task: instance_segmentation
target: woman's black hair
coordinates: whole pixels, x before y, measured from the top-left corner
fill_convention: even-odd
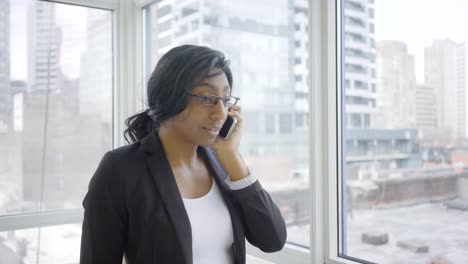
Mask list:
[[[186,93],[191,92],[193,81],[198,77],[202,76],[201,80],[224,73],[231,88],[233,83],[231,71],[229,67],[229,63],[222,52],[203,46],[187,45],[183,45],[174,48],[165,53],[158,62],[157,65],[150,78],[147,86],[147,90],[149,109],[129,117],[125,122],[127,128],[124,132],[125,139],[128,143],[135,142],[140,140],[153,130],[157,130],[163,122],[183,111],[187,105],[187,100]]]

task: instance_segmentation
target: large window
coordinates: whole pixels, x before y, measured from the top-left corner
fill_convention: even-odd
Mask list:
[[[280,208],[288,226],[288,242],[304,248],[309,248],[309,188],[308,123],[306,119],[309,111],[308,104],[308,49],[308,4],[307,0],[295,1],[276,0],[272,1],[253,1],[249,0],[235,1],[228,0],[190,1],[175,1],[161,0],[144,7],[145,57],[145,77],[148,78],[160,57],[172,47],[183,44],[205,45],[223,51],[231,63],[234,81],[232,94],[241,98],[240,103],[242,107],[246,125],[241,146],[241,150],[247,163],[254,168],[262,184],[269,192]]]
[[[74,263],[78,262],[82,211],[81,203],[91,176],[104,152],[125,142],[120,138],[124,119],[140,109],[145,97],[142,89],[160,57],[172,47],[181,44],[206,45],[223,51],[231,61],[234,78],[233,95],[240,97],[246,124],[241,150],[248,164],[255,169],[262,183],[279,206],[288,225],[288,244],[280,254],[260,255],[249,249],[248,263],[297,263],[384,263],[467,263],[468,198],[467,75],[467,2],[463,0],[436,1],[313,0],[230,1],[200,0],[173,1],[163,0],[62,0],[58,2],[31,0],[0,0],[0,263]],[[71,5],[66,3],[79,3],[86,6]]]
[[[339,50],[343,56],[337,58],[342,70],[338,108],[343,121],[338,125],[342,132],[339,153],[342,157],[339,185],[339,196],[341,203],[339,214],[339,256],[360,262],[389,263],[468,263],[467,245],[468,241],[468,144],[466,104],[467,106],[467,36],[466,32],[468,5],[466,1],[449,0],[444,2],[434,1],[371,1],[343,0],[338,2],[337,15],[340,29]]]
[[[89,180],[104,152],[112,148],[113,100],[113,69],[112,12],[108,10],[33,0],[0,0],[0,263],[76,263],[79,258],[79,245],[81,233],[80,217],[83,197],[87,190]],[[61,221],[74,213],[78,223],[67,225],[61,225],[69,221]]]

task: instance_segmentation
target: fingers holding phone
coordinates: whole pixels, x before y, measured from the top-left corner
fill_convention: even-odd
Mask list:
[[[240,142],[241,133],[242,133],[243,122],[243,118],[241,114],[241,107],[237,105],[235,105],[230,108],[228,112],[228,119],[231,117],[235,119],[236,120],[235,125],[231,134],[231,137],[236,137],[239,141]]]
[[[215,141],[212,147],[216,151],[223,149],[226,150],[228,149],[237,151],[240,144],[242,129],[242,122],[243,120],[241,114],[241,107],[236,105],[231,107],[228,112],[228,116],[220,132],[218,137]]]

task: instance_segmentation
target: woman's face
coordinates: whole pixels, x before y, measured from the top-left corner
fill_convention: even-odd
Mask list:
[[[212,95],[223,97],[229,96],[231,89],[225,74],[223,73],[218,75],[203,79],[198,78],[193,84],[191,94],[195,96],[191,96],[187,95],[188,103],[187,107],[180,113],[171,120],[170,124],[172,132],[182,140],[194,145],[203,146],[208,146],[213,144],[219,132],[227,117],[228,109],[220,99],[215,105],[204,105],[196,96],[209,96]],[[210,74],[215,73],[210,71]]]

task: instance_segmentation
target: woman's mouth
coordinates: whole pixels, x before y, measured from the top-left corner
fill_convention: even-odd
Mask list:
[[[211,128],[203,127],[203,128],[209,135],[216,136],[219,134],[219,129],[217,128]]]

